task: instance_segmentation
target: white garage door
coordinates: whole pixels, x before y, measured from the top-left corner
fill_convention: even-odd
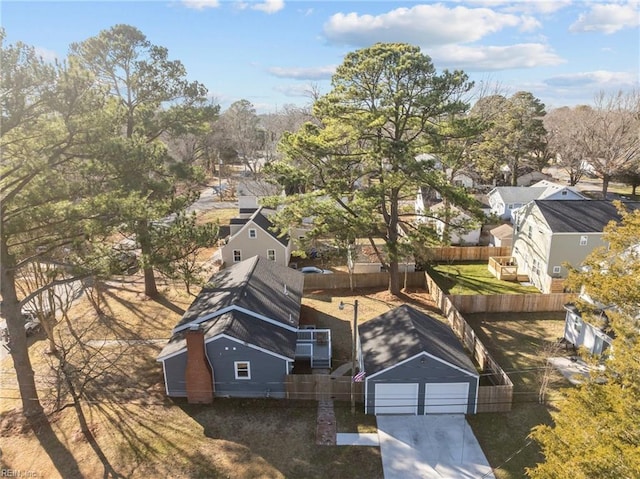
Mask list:
[[[425,406],[425,414],[436,413],[447,413],[445,414],[460,413],[467,413],[469,384],[467,383],[426,383]]]
[[[375,384],[375,414],[411,414],[416,415],[418,404],[418,383],[388,383],[386,384]]]

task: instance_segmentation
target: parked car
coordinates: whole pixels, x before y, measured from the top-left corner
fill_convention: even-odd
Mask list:
[[[24,322],[24,327],[26,336],[29,337],[39,332],[41,328],[41,324],[40,321],[34,313],[30,312],[26,312],[21,315]],[[4,327],[0,330],[0,342],[9,343],[9,335],[8,328]]]
[[[304,274],[332,274],[333,272],[334,271],[319,268],[314,266],[305,266],[307,267],[303,267],[298,270]]]
[[[22,314],[22,315],[25,322],[24,325],[26,336],[28,337],[38,333],[41,329],[41,325],[40,321],[34,314],[30,313]]]

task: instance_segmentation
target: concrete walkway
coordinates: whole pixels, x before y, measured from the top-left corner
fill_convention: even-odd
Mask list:
[[[580,384],[588,380],[592,369],[589,365],[582,360],[568,357],[550,357],[548,360],[568,381],[575,385]]]
[[[336,445],[343,446],[347,445],[354,446],[372,446],[376,447],[379,446],[379,437],[378,433],[337,433]]]

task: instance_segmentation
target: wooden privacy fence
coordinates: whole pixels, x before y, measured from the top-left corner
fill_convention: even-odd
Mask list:
[[[460,247],[450,246],[452,247],[427,248],[425,256],[429,261],[441,262],[450,261],[488,261],[491,256],[509,256],[511,253],[511,246],[498,247],[478,246],[468,246]]]
[[[489,378],[493,385],[480,387],[478,393],[477,412],[497,412],[510,411],[513,397],[513,384],[508,376],[490,354],[484,345],[477,337],[474,331],[451,301],[443,292],[429,275],[425,273],[425,278],[429,292],[436,305],[440,308],[453,330],[472,354],[483,374],[489,374]]]
[[[565,293],[541,294],[535,293],[533,294],[514,294],[492,295],[448,295],[454,307],[461,313],[469,314],[481,312],[493,313],[510,312],[545,312],[562,311],[564,305],[576,299],[573,294]]]
[[[304,290],[335,289],[346,289],[350,288],[350,281],[348,273],[335,273],[333,274],[306,274],[304,280]],[[389,282],[389,273],[385,272],[377,273],[360,273],[352,275],[354,288],[368,288],[387,287]],[[412,287],[425,287],[425,280],[423,272],[406,272],[407,286]],[[399,273],[400,284],[404,286],[405,273]]]
[[[332,399],[336,400],[349,401],[351,396],[351,376],[346,376],[334,377],[324,374],[290,374],[285,377],[286,398],[291,399],[314,400],[328,400]],[[355,400],[358,402],[364,402],[364,382],[353,382]]]

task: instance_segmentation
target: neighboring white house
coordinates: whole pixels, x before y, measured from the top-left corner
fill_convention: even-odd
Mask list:
[[[231,219],[230,236],[227,242],[221,249],[222,260],[227,266],[255,256],[261,256],[284,266],[288,266],[291,254],[291,241],[288,235],[281,236],[273,230],[274,226],[268,218],[265,209],[260,208],[250,213],[246,213],[237,218]]]
[[[444,242],[445,230],[448,237],[448,243],[454,245],[478,245],[480,238],[482,225],[468,214],[459,208],[450,205],[447,213],[444,201],[429,208],[429,217],[422,214],[417,217],[417,221],[429,224],[435,229],[440,240]],[[445,219],[448,213],[449,219]]]
[[[550,176],[543,173],[537,171],[533,171],[522,175],[517,178],[516,182],[518,186],[533,186],[534,183],[550,179]]]
[[[493,188],[488,195],[491,212],[501,219],[511,221],[513,220],[513,211],[517,210],[531,201],[538,199],[553,200],[583,200],[588,199],[581,194],[575,188],[554,183],[546,180],[542,180],[529,187],[519,186],[502,186]]]
[[[458,186],[463,186],[466,188],[472,188],[476,186],[477,182],[472,171],[468,171],[463,168],[457,169],[455,170],[449,167],[444,168],[438,157],[435,155],[424,153],[416,156],[416,161],[432,161],[434,165],[434,168],[443,172],[448,182],[453,185]]]

